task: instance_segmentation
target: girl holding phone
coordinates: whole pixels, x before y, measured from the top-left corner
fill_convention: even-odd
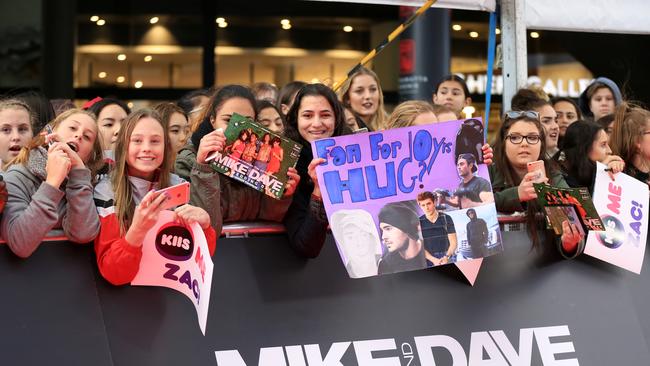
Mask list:
[[[510,111],[506,113],[494,147],[495,163],[489,167],[489,171],[495,198],[496,210],[503,213],[525,212],[527,219],[526,225],[534,248],[541,247],[543,243],[540,239],[554,243],[564,258],[572,258],[580,254],[584,249],[584,237],[576,226],[567,221],[563,222],[563,234],[557,238],[552,232],[544,231],[545,224],[540,206],[536,202],[536,194],[533,183],[548,183],[556,187],[569,188],[557,166],[545,158],[545,131],[539,120],[539,113],[534,111]],[[535,165],[543,166],[545,171],[542,177],[538,171],[528,171],[528,163],[543,161]],[[539,235],[538,231],[542,232],[546,235]]]
[[[76,109],[71,109],[61,114],[47,125],[51,128],[52,134],[39,134],[7,164],[8,169],[4,176],[9,194],[2,219],[1,232],[11,250],[20,257],[26,258],[36,250],[45,236],[52,230],[61,229],[71,242],[86,243],[94,239],[99,229],[99,221],[93,201],[92,178],[102,162],[102,154],[95,117],[92,113]]]
[[[142,245],[147,232],[155,225],[161,212],[172,197],[160,190],[181,183],[182,179],[171,173],[173,161],[173,152],[168,135],[157,113],[146,108],[135,112],[128,116],[121,128],[116,143],[115,155],[116,165],[111,175],[100,181],[95,190],[95,200],[97,204],[101,223],[101,229],[95,241],[95,249],[99,270],[103,277],[115,286],[130,283],[137,273],[142,255]],[[211,255],[214,253],[217,236],[210,224],[210,218],[204,209],[189,205],[183,205],[174,210],[177,220],[185,224],[198,223],[204,231]]]

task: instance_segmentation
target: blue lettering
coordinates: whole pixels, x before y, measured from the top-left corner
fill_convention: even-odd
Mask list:
[[[409,158],[406,158],[401,161],[398,167],[398,186],[401,192],[405,193],[409,193],[413,191],[415,187],[416,176],[411,176],[411,185],[407,187],[404,183],[403,170],[405,166],[413,160],[410,156]]]
[[[335,145],[335,141],[334,140],[330,138],[325,138],[327,139],[320,139],[315,141],[316,152],[318,157],[321,158],[328,160],[327,159],[328,151],[328,147]],[[321,164],[324,166],[328,164],[327,160],[324,164]]]
[[[348,171],[348,180],[341,180],[340,176],[338,171],[330,171],[323,174],[324,181],[331,204],[338,204],[343,203],[343,191],[349,191],[352,202],[361,202],[366,200],[366,197],[363,172],[362,168],[356,168]]]
[[[368,185],[368,191],[371,199],[378,199],[396,195],[396,186],[394,162],[390,162],[385,165],[386,169],[386,178],[387,182],[385,187],[379,187],[378,179],[376,170],[375,166],[369,166],[365,167]]]
[[[417,132],[413,141],[413,154],[416,160],[420,162],[425,161],[428,157],[431,151],[432,145],[432,140],[431,136],[427,130],[421,130]]]
[[[383,135],[379,133],[380,134],[373,134],[369,135],[369,143],[371,151],[371,160],[374,161],[378,160],[381,147],[379,145],[380,142],[383,141]]]

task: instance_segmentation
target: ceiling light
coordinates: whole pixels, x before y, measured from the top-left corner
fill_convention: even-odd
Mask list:
[[[155,16],[151,18],[149,22],[151,23],[149,24],[155,24],[159,21],[159,17]]]
[[[152,56],[150,55],[146,55],[144,58],[144,62],[148,62],[152,61]]]
[[[540,34],[538,32],[532,31],[534,32],[530,32],[530,37],[536,39],[540,37]]]
[[[98,75],[98,77],[101,79],[106,78],[107,74],[108,73],[101,71],[103,72],[99,72]]]
[[[123,76],[118,76],[116,79],[117,82],[119,83],[123,83],[125,81],[125,77]]]
[[[216,18],[216,23],[218,24],[223,23],[225,22],[225,18],[221,17],[217,17],[219,18]]]
[[[106,21],[104,19],[100,19],[95,23],[99,26],[101,26],[105,25]]]
[[[497,35],[501,34],[501,32],[500,28],[496,28],[495,32]]]
[[[347,25],[343,27],[343,31],[345,32],[349,32],[348,33],[353,31],[353,27],[348,25]]]
[[[127,105],[131,110],[134,106],[134,103],[132,102],[128,102]]]
[[[143,82],[141,81],[137,81],[134,83],[134,87],[137,88],[141,88],[143,86]]]
[[[282,29],[287,30],[288,30],[292,28],[291,24],[283,24],[282,27]]]
[[[218,26],[220,28],[226,28],[228,25],[228,23],[224,21],[224,22],[219,23]]]
[[[125,58],[127,58],[125,54],[119,54],[117,57],[117,58],[119,61],[123,61],[127,59]]]
[[[470,33],[469,31],[469,36],[472,38],[478,38],[479,34],[479,33],[475,31],[471,31]]]
[[[95,15],[94,15],[90,17],[90,21],[93,22],[97,22],[99,20],[99,16]]]
[[[290,20],[288,19],[282,19],[280,23],[282,24],[280,25],[283,25],[290,24]]]
[[[454,31],[458,31],[462,30],[462,26],[459,24],[454,24],[452,27],[452,28]]]
[[[472,118],[473,115],[476,111],[475,107],[471,106],[467,106],[462,109],[462,112],[465,116],[465,118]]]

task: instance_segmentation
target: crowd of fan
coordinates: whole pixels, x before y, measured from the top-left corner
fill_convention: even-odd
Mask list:
[[[227,85],[210,90],[196,90],[177,101],[133,111],[121,100],[99,97],[76,109],[73,105],[55,105],[37,93],[0,100],[0,156],[6,189],[0,198],[4,205],[0,233],[13,253],[24,258],[32,254],[51,230],[61,229],[71,242],[93,242],[101,275],[113,284],[128,284],[138,271],[145,234],[155,223],[169,197],[158,190],[184,181],[191,183],[191,203],[174,209],[177,220],[186,223],[197,222],[205,232],[212,254],[224,222],[265,221],[284,223],[291,248],[302,257],[317,257],[326,240],[328,222],[314,168],[324,160],[313,157],[311,149],[304,147],[295,168],[290,168],[283,198],[275,199],[215,172],[206,160],[211,153],[225,149],[225,130],[233,113],[257,120],[273,132],[280,133],[305,146],[316,139],[345,135],[361,129],[373,131],[462,119],[462,109],[472,103],[464,79],[451,74],[437,84],[430,101],[407,101],[396,106],[391,114],[386,113],[380,81],[374,72],[361,67],[336,94],[328,85],[291,82],[279,90],[272,84],[260,83],[253,86]],[[567,258],[581,254],[585,238],[567,221],[561,237],[546,229],[533,187],[534,177],[527,171],[527,163],[542,160],[547,173],[543,182],[559,187],[593,187],[597,161],[609,166],[612,178],[622,171],[645,183],[650,183],[650,112],[625,101],[617,85],[607,78],[597,78],[583,93],[577,103],[569,98],[551,98],[535,87],[520,89],[512,100],[512,110],[505,113],[493,144],[483,146],[483,159],[488,165],[497,211],[504,213],[524,212],[533,247],[555,248]]]

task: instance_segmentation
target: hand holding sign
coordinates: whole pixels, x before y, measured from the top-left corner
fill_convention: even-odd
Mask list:
[[[224,134],[223,129],[219,128],[204,136],[201,140],[198,149],[196,158],[198,163],[204,164],[216,157],[216,154],[212,154],[215,152],[219,152],[223,151],[226,142],[226,138]],[[209,157],[207,156],[212,155]]]
[[[567,220],[562,222],[562,226],[563,232],[561,236],[563,250],[567,253],[573,253],[576,251],[577,245],[583,237],[581,233],[576,224],[571,223]]]
[[[131,245],[137,247],[142,246],[142,243],[147,232],[155,225],[158,220],[158,217],[161,211],[164,210],[164,203],[168,200],[168,196],[163,192],[150,191],[145,196],[140,203],[134,210],[134,217],[125,237],[126,241]]]
[[[288,180],[287,181],[285,191],[283,195],[284,198],[293,196],[294,193],[300,181],[300,176],[297,171],[294,167],[289,167],[287,171]]]
[[[174,210],[175,214],[175,220],[181,223],[186,226],[189,226],[194,223],[198,223],[202,229],[207,229],[210,225],[210,218],[207,212],[202,208],[190,205],[183,205]]]
[[[321,193],[320,188],[318,181],[318,176],[316,171],[316,167],[321,164],[326,162],[326,160],[322,158],[314,158],[310,163],[308,167],[308,172],[309,176],[314,184],[314,189],[312,194],[318,197],[321,197]]]

